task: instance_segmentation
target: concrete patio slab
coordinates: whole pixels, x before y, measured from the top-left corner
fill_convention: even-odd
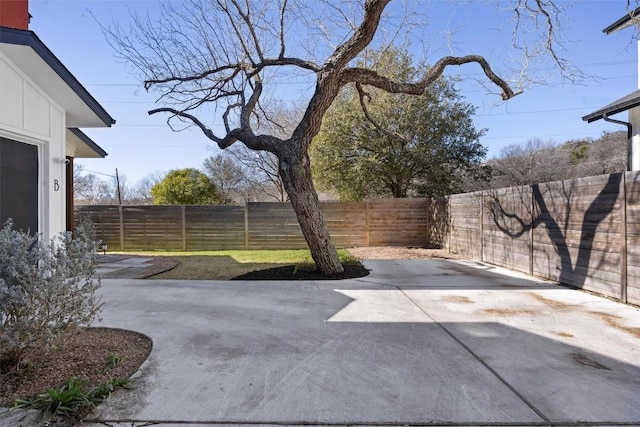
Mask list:
[[[97,277],[108,278],[132,278],[137,276],[143,270],[151,266],[152,264],[153,258],[143,257],[128,257],[125,255],[98,255],[98,261],[94,275]]]
[[[637,327],[640,322],[638,309],[483,264],[441,260],[411,260],[407,261],[365,261],[372,274],[364,278],[342,281],[312,282],[255,282],[128,280],[104,280],[102,291],[106,303],[102,325],[135,330],[150,335],[155,345],[132,390],[117,392],[91,416],[93,425],[149,423],[164,426],[243,424],[432,425],[621,425],[640,425],[640,340]]]

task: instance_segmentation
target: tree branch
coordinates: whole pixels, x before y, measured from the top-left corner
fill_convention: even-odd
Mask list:
[[[393,139],[399,139],[408,143],[410,140],[396,131],[392,132],[388,130],[384,127],[379,124],[371,115],[367,106],[365,98],[371,100],[371,96],[364,91],[361,84],[358,82],[355,83],[358,94],[360,105],[366,119],[373,125],[375,129]]]
[[[284,58],[285,52],[285,43],[284,32],[285,34],[284,27],[285,29],[284,21],[284,17],[287,5],[287,0],[284,0],[281,7],[280,11],[279,32],[280,52],[278,58],[280,59]]]
[[[268,135],[262,135],[256,136],[249,130],[238,128],[228,131],[224,138],[217,137],[212,130],[202,123],[198,118],[191,114],[172,108],[164,107],[148,111],[148,114],[151,115],[163,112],[168,112],[176,116],[190,120],[194,124],[199,127],[208,138],[217,143],[219,148],[224,149],[234,144],[235,142],[240,141],[249,148],[257,151],[261,150],[270,152],[276,154],[281,145],[282,141],[278,138]]]
[[[175,116],[188,119],[202,130],[205,135],[210,139],[215,142],[219,145],[224,141],[215,135],[212,130],[205,125],[196,117],[188,113],[171,108],[167,107],[162,107],[164,108],[159,108],[148,111],[148,114],[151,115],[156,114],[162,112],[167,112],[171,113]]]
[[[507,100],[521,93],[522,92],[514,92],[506,82],[494,73],[486,59],[479,55],[469,55],[461,57],[446,56],[437,61],[425,74],[422,79],[416,82],[398,82],[383,76],[372,70],[363,68],[348,68],[343,71],[342,76],[343,83],[356,82],[363,84],[370,85],[391,93],[403,93],[413,95],[420,95],[434,82],[441,76],[447,66],[456,65],[461,65],[469,63],[476,63],[480,65],[488,79],[496,85],[502,90],[502,96],[503,100]]]
[[[338,73],[366,47],[370,43],[374,36],[378,27],[382,13],[390,0],[366,0],[364,8],[364,15],[360,26],[355,30],[353,35],[344,43],[339,46],[329,58],[323,66],[323,70],[332,71]]]
[[[260,61],[264,60],[264,56],[259,41],[258,37],[255,31],[255,25],[252,23],[250,15],[251,15],[250,2],[245,2],[247,9],[245,13],[236,0],[231,0],[237,11],[239,15],[245,23],[250,35],[256,52]],[[239,39],[241,37],[238,35]]]

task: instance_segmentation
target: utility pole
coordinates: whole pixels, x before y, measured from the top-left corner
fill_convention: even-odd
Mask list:
[[[121,205],[122,205],[122,200],[120,186],[120,184],[118,170],[117,168],[115,169],[116,175],[116,182],[117,190],[118,204]]]

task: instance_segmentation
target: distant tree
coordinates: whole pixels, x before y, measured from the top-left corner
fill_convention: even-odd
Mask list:
[[[562,144],[559,148],[567,151],[570,165],[574,167],[586,161],[588,151],[593,141],[591,138],[584,138],[578,139],[570,140]]]
[[[228,151],[238,163],[243,167],[247,181],[249,187],[246,192],[247,200],[273,200],[283,202],[289,200],[279,173],[278,166],[279,163],[277,157],[267,152],[258,152],[241,147],[234,147]]]
[[[130,196],[127,200],[127,203],[136,204],[153,204],[153,196],[151,192],[152,188],[163,180],[166,175],[166,172],[155,171],[145,176],[136,183],[129,192]]]
[[[209,157],[203,161],[203,167],[204,171],[217,188],[221,199],[224,204],[238,203],[247,200],[248,182],[247,175],[241,163],[237,161],[234,157],[227,154],[217,154],[219,155]]]
[[[84,166],[74,162],[73,178],[74,194],[74,198],[78,201],[89,203],[93,200],[96,192],[95,189],[97,188],[99,179],[96,175],[87,173],[84,172]]]
[[[171,170],[162,181],[151,188],[154,204],[218,204],[222,202],[216,187],[205,173],[193,168]]]
[[[627,135],[625,131],[619,131],[615,132],[604,132],[601,137],[595,140],[591,143],[587,152],[586,157],[580,166],[579,176],[587,176],[623,172],[627,170]]]
[[[84,166],[74,162],[73,181],[74,179],[74,198],[77,204],[116,204],[117,200],[110,180],[106,181],[102,179],[95,174],[85,172]]]
[[[568,151],[560,148],[553,141],[545,141],[535,137],[523,145],[514,144],[504,147],[497,158],[488,162],[492,169],[492,175],[491,187],[496,188],[513,186],[530,185],[536,183],[565,179],[568,167],[570,170],[570,157]]]
[[[455,181],[458,185],[460,193],[473,192],[487,189],[491,187],[491,183],[493,170],[490,165],[485,163],[476,168],[466,170],[456,171]]]
[[[366,91],[358,85],[345,87],[325,115],[321,129],[311,148],[314,179],[321,189],[336,192],[342,200],[360,200],[367,197],[408,197],[445,195],[460,190],[459,172],[479,169],[487,150],[478,141],[483,132],[474,128],[472,118],[475,108],[462,100],[451,80],[441,77],[435,81],[419,96],[396,94],[373,88]],[[407,51],[390,48],[382,51],[371,52],[359,66],[372,69],[381,74],[400,80],[415,80],[426,67],[414,67]]]
[[[562,144],[538,139],[529,140],[525,145],[512,144],[502,149],[499,156],[487,162],[487,166],[492,169],[492,177],[489,187],[496,188],[531,184],[621,172],[626,170],[627,137],[624,131],[604,132],[599,139],[586,138],[570,140]]]
[[[286,190],[285,184],[280,174],[280,162],[277,156],[267,151],[257,151],[251,150],[244,146],[240,146],[231,150],[231,154],[244,165],[247,175],[253,186],[260,194],[268,199],[284,202],[290,200]],[[284,140],[291,138],[305,112],[304,107],[296,105],[288,105],[281,102],[271,101],[262,106],[267,113],[262,120],[256,120],[256,130],[262,133],[272,135]]]

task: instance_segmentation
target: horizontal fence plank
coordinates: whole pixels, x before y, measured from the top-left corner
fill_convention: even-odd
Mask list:
[[[625,285],[629,302],[640,300],[640,172],[627,172],[623,181],[621,173],[448,196],[439,200],[419,199],[373,199],[362,202],[321,202],[320,206],[334,244],[339,247],[360,246],[442,246],[454,253],[590,290],[619,299]],[[307,247],[290,203],[249,203],[244,206],[187,206],[183,207],[133,206],[76,206],[76,219],[85,216],[97,224],[98,237],[114,249],[139,247],[159,249],[180,247],[190,250],[225,248],[273,249]],[[627,284],[620,282],[627,276]]]
[[[623,180],[622,174],[607,175],[455,195],[449,196],[449,232],[444,240],[449,250],[477,259],[593,291],[615,298],[621,298],[623,286],[627,286],[629,302],[638,301],[640,266],[640,172],[628,172]],[[620,211],[626,204],[626,212]],[[626,225],[621,222],[625,217]]]
[[[110,250],[183,250],[307,248],[307,244],[303,236],[295,213],[290,203],[264,202],[252,202],[242,206],[198,205],[134,206],[77,206],[75,211],[76,219],[87,217],[94,222],[100,239],[105,242]],[[425,246],[442,243],[446,222],[446,204],[444,200],[432,201],[428,199],[375,199],[364,202],[320,202],[320,207],[334,245],[340,247],[378,245]]]

